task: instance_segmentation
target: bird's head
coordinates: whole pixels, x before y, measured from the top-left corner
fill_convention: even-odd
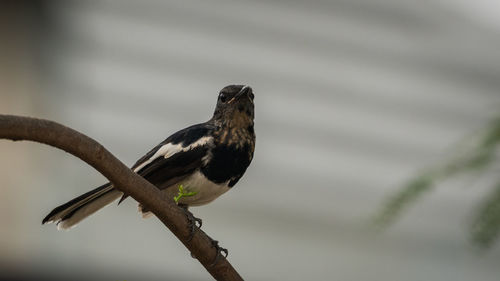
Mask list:
[[[254,116],[254,95],[251,87],[243,85],[229,85],[222,89],[219,94],[216,107],[213,118],[216,123],[224,126],[237,127],[246,127],[253,124]]]

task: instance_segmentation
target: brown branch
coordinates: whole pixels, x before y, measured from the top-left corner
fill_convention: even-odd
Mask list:
[[[72,129],[52,121],[32,118],[7,115],[0,115],[0,138],[16,141],[23,140],[28,140],[43,143],[63,150],[83,160],[102,174],[118,189],[129,195],[152,211],[174,234],[188,249],[193,257],[197,258],[210,274],[217,280],[243,280],[237,272],[225,258],[221,257],[215,266],[211,266],[216,257],[216,249],[212,246],[211,239],[201,230],[196,231],[191,241],[188,241],[189,236],[188,221],[185,214],[174,202],[172,198],[166,198],[160,190],[135,173],[115,157],[98,142]]]

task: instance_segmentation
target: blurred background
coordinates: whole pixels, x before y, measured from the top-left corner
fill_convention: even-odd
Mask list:
[[[387,199],[420,170],[446,158],[455,143],[484,126],[500,112],[500,5],[498,1],[433,0],[423,1],[389,0],[317,0],[217,1],[195,0],[173,1],[90,0],[86,1],[3,1],[0,10],[0,113],[53,119],[91,136],[129,165],[175,130],[210,119],[218,92],[223,86],[234,83],[251,85],[255,91],[257,144],[254,161],[237,186],[210,205],[191,209],[204,222],[203,229],[230,251],[229,260],[246,280],[499,280],[499,243],[482,252],[470,244],[467,226],[478,201],[488,195],[499,174],[498,164],[480,177],[464,175],[441,184],[405,212],[392,226],[380,232],[372,231],[371,219]],[[52,208],[103,183],[105,178],[81,161],[61,151],[35,143],[0,141],[0,278],[15,280],[206,280],[211,277],[170,232],[156,219],[143,220],[136,212],[136,202],[130,198],[117,208],[114,204],[69,231],[57,231],[54,225],[41,226],[41,220]]]

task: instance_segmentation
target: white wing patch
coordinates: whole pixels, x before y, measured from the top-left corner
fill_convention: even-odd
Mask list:
[[[147,165],[156,159],[162,156],[165,158],[168,158],[177,153],[187,151],[196,147],[205,145],[214,139],[211,137],[202,137],[200,139],[185,147],[182,147],[181,143],[177,144],[168,143],[159,148],[153,156],[135,168],[133,172],[138,172]]]

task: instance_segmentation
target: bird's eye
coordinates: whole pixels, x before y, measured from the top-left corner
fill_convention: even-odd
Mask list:
[[[219,97],[220,101],[224,103],[226,102],[227,98],[225,94],[223,93],[221,93]]]
[[[253,102],[254,98],[254,94],[252,93],[250,93],[250,98]]]

